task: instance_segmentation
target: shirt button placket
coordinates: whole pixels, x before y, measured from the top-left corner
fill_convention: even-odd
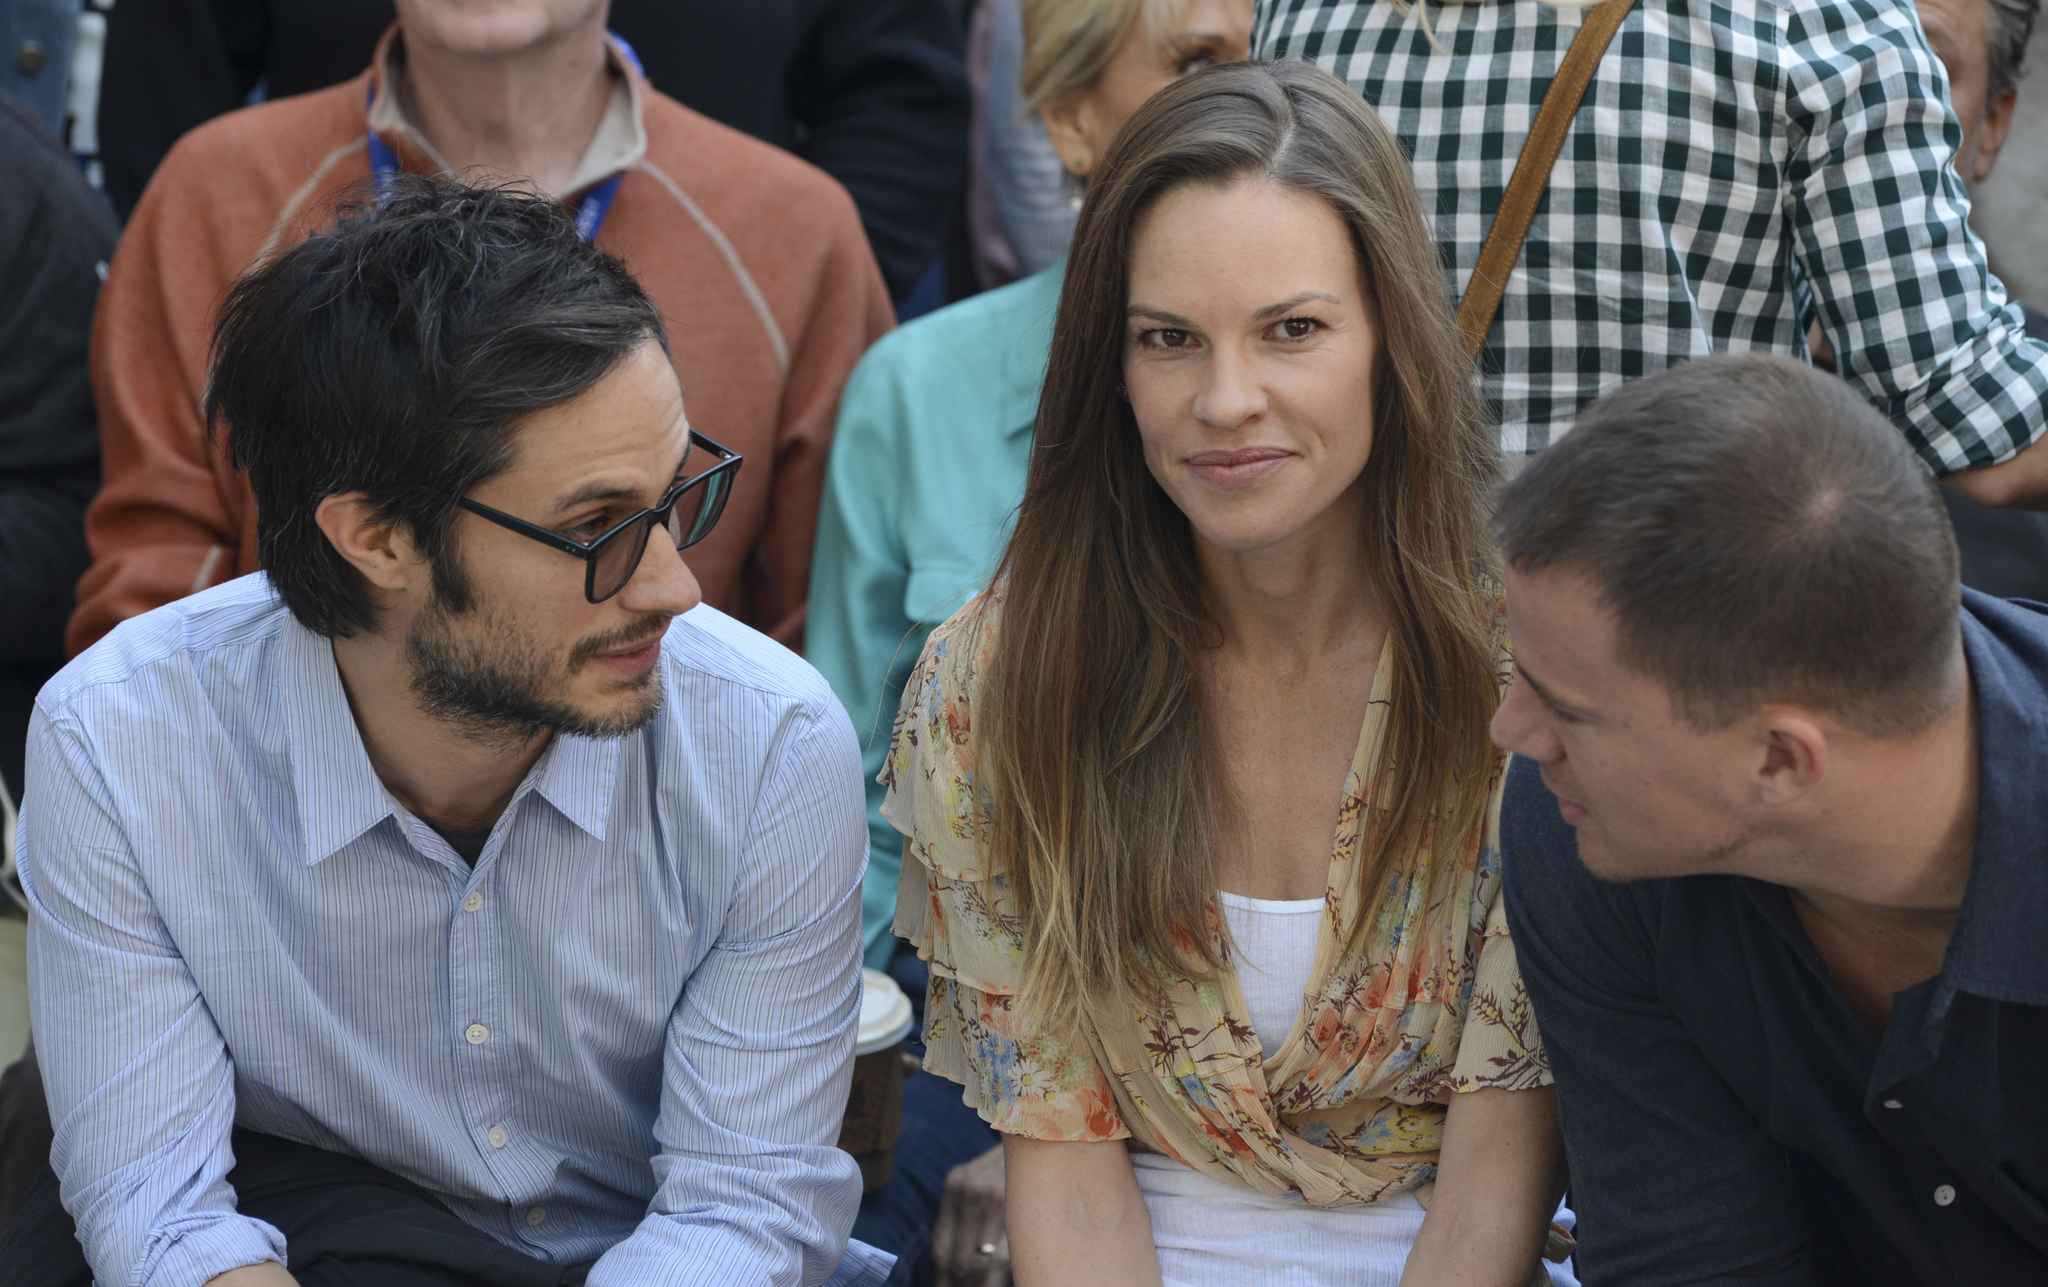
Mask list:
[[[471,1020],[462,1028],[462,1040],[474,1049],[459,1081],[459,1096],[469,1121],[488,1142],[492,1153],[505,1149],[511,1139],[503,1124],[508,1108],[490,1023],[497,1021],[490,972],[477,966],[490,959],[489,942],[492,922],[484,890],[476,886],[462,897],[448,937],[451,1005],[457,1015],[468,1014]]]

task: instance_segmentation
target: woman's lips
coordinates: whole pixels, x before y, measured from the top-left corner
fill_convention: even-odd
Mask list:
[[[1212,485],[1224,488],[1238,488],[1251,485],[1271,475],[1295,455],[1292,451],[1275,447],[1251,447],[1236,450],[1200,452],[1185,458],[1184,462],[1196,475]]]

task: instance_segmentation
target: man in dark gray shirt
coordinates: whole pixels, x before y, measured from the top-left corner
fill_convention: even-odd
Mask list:
[[[1934,483],[1882,419],[1838,382],[1782,358],[1698,360],[1611,394],[1503,493],[1499,513],[1517,674],[1493,730],[1516,753],[1501,817],[1509,922],[1558,1084],[1587,1286],[1739,1283],[1755,1287],[2048,1283],[2048,956],[2039,949],[2048,916],[2048,613],[1959,590],[1955,549]]]

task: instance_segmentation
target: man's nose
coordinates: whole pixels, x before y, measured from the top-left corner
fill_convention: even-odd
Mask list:
[[[1557,759],[1560,751],[1541,702],[1517,674],[1490,723],[1490,735],[1497,747],[1543,763]]]
[[[619,595],[620,606],[636,614],[683,615],[702,601],[701,587],[681,554],[664,530],[656,529],[639,565]]]

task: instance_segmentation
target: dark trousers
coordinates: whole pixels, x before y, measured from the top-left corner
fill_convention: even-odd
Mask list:
[[[583,1282],[589,1266],[555,1267],[507,1247],[461,1221],[433,1194],[370,1163],[254,1132],[235,1131],[232,1142],[237,1164],[227,1178],[236,1191],[239,1211],[277,1227],[287,1239],[289,1269],[303,1287],[575,1287]],[[93,1281],[71,1219],[60,1204],[57,1178],[47,1167],[0,1243],[0,1261],[10,1287],[91,1287]]]
[[[1950,492],[1943,492],[1958,545],[1963,584],[1993,596],[2048,602],[2048,513],[1980,507]]]
[[[53,1138],[43,1085],[32,1042],[19,1060],[0,1073],[0,1232],[5,1230],[47,1167]]]

